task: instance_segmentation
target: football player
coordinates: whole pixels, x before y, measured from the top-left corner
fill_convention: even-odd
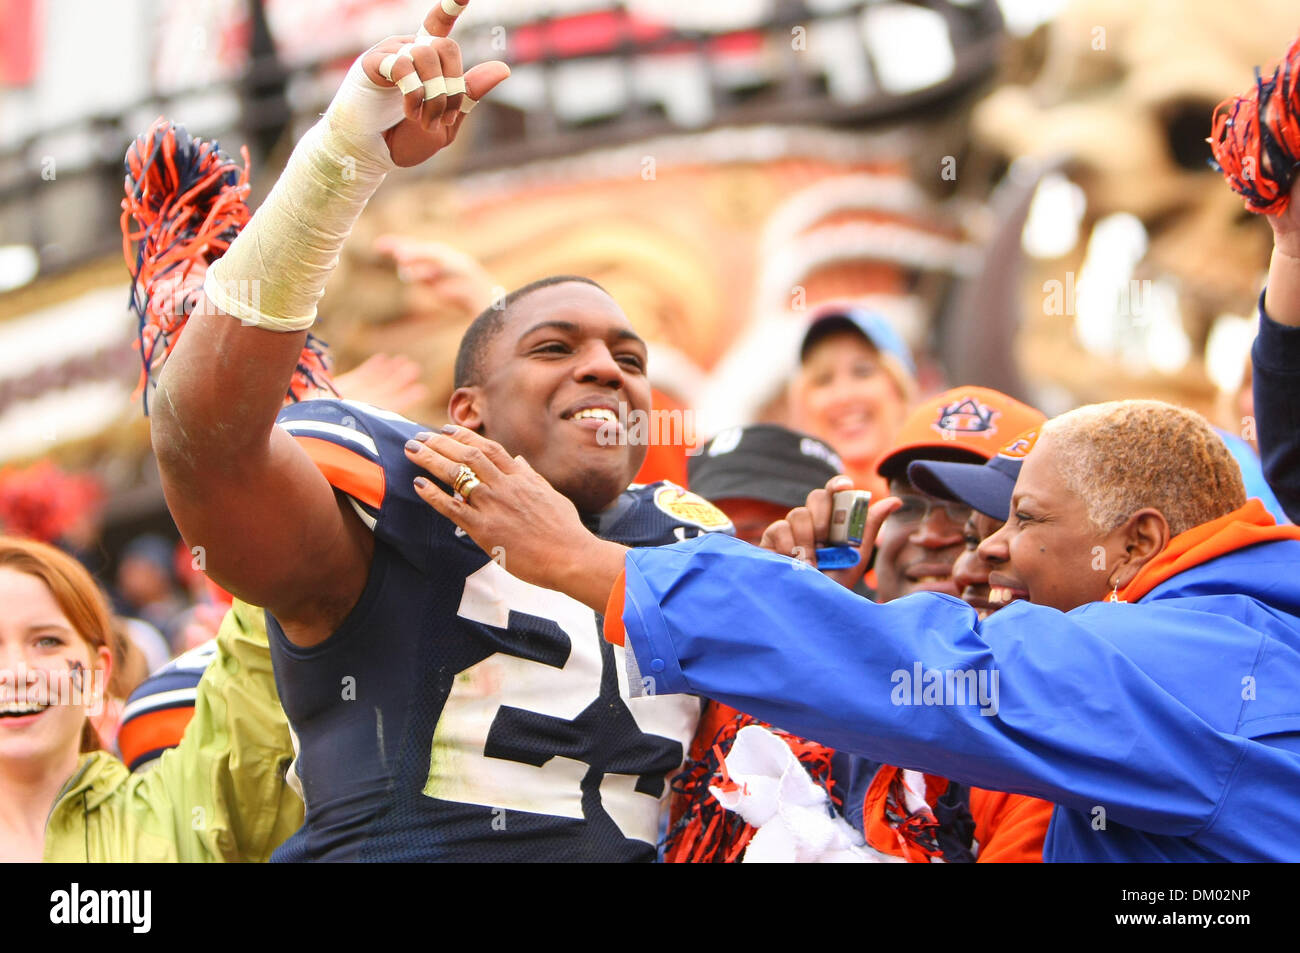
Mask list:
[[[509,542],[486,552],[418,498],[409,450],[423,429],[399,415],[347,400],[314,400],[280,408],[326,279],[352,224],[389,170],[420,163],[454,140],[470,107],[509,75],[504,63],[484,63],[463,73],[459,48],[447,35],[464,5],[442,0],[413,35],[388,38],[358,59],[323,119],[302,138],[273,192],[205,279],[206,300],[163,367],[154,401],[153,436],[169,507],[187,542],[204,550],[208,574],[237,597],[265,607],[277,685],[297,743],[296,773],[306,804],[305,824],[274,856],[280,860],[654,860],[666,787],[699,718],[699,700],[631,696],[622,651],[601,640],[599,615],[568,597],[511,576]],[[627,488],[645,453],[622,428],[629,411],[649,412],[645,345],[609,294],[586,278],[562,277],[537,281],[505,297],[473,322],[461,344],[449,414],[458,425],[493,439],[561,491],[595,533],[631,546],[656,545],[731,526],[721,512],[671,484]],[[467,464],[447,492],[487,493]]]

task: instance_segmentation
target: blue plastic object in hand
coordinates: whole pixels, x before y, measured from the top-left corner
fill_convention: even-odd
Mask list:
[[[822,570],[835,570],[852,568],[857,564],[860,558],[860,553],[856,547],[848,546],[816,548],[817,569]]]

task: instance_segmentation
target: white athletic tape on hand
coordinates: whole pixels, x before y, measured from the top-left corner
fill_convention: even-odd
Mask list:
[[[346,142],[347,154],[353,154],[383,166],[385,172],[395,168],[391,161],[383,133],[404,118],[404,107],[400,96],[394,94],[392,88],[378,85],[367,77],[359,57],[353,64],[325,116],[333,133]]]
[[[397,81],[397,89],[404,95],[408,94],[419,88],[423,85],[418,73],[413,69],[410,73],[406,74]]]
[[[418,29],[416,35],[416,44],[430,45],[427,43],[423,43],[423,41],[434,39],[433,35],[428,31],[422,23]]]
[[[436,98],[434,96],[446,96],[451,94],[447,89],[447,81],[446,77],[435,77],[432,79],[425,79],[424,84],[424,97],[425,101]]]
[[[478,104],[478,100],[473,99],[466,94],[463,98],[460,109],[461,114],[468,114]]]
[[[404,117],[402,98],[390,87],[378,85],[367,76],[360,57],[353,64],[324,117],[303,136],[269,196],[223,256],[210,267],[205,277],[204,290],[216,306],[244,323],[282,332],[301,331],[312,326],[327,279],[336,266],[341,247],[368,201],[388,172],[396,168],[382,135]]]
[[[467,90],[463,76],[446,78],[446,91],[448,96],[459,95],[465,94]]]
[[[392,75],[392,70],[399,58],[405,57],[412,60],[411,52],[416,44],[408,43],[401,46],[397,52],[388,54],[381,62],[379,68],[380,75],[390,82],[394,82]]]
[[[442,0],[441,7],[446,14],[451,17],[457,17],[466,9],[467,4],[458,3],[456,0]]]
[[[438,76],[425,81],[423,84],[425,101],[447,94],[447,85],[444,77]]]

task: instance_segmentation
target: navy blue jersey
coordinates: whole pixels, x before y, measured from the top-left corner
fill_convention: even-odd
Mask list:
[[[399,416],[350,401],[314,400],[284,408],[279,419],[375,533],[375,550],[366,588],[348,618],[325,642],[310,648],[294,647],[270,617],[268,631],[279,692],[299,747],[296,770],[306,806],[305,825],[278,850],[275,860],[653,861],[668,778],[679,769],[699,716],[700,702],[692,697],[631,697],[623,650],[602,639],[600,615],[564,594],[530,585],[509,574],[506,552],[487,553],[415,494],[411,480],[422,473],[404,454],[404,443],[423,427]],[[626,490],[609,510],[583,519],[600,536],[630,546],[660,545],[731,526],[718,509],[669,483]]]

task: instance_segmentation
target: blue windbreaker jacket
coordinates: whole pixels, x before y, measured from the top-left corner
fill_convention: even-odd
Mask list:
[[[878,606],[799,563],[732,539],[709,536],[670,546],[628,552],[622,621],[640,673],[634,681],[654,692],[695,692],[839,749],[978,786],[1040,797],[1057,804],[1044,849],[1045,861],[1300,861],[1300,540],[1280,540],[1236,550],[1167,579],[1134,604],[1094,603],[1067,613],[1019,602],[980,622],[972,608],[952,597],[924,592]]]

